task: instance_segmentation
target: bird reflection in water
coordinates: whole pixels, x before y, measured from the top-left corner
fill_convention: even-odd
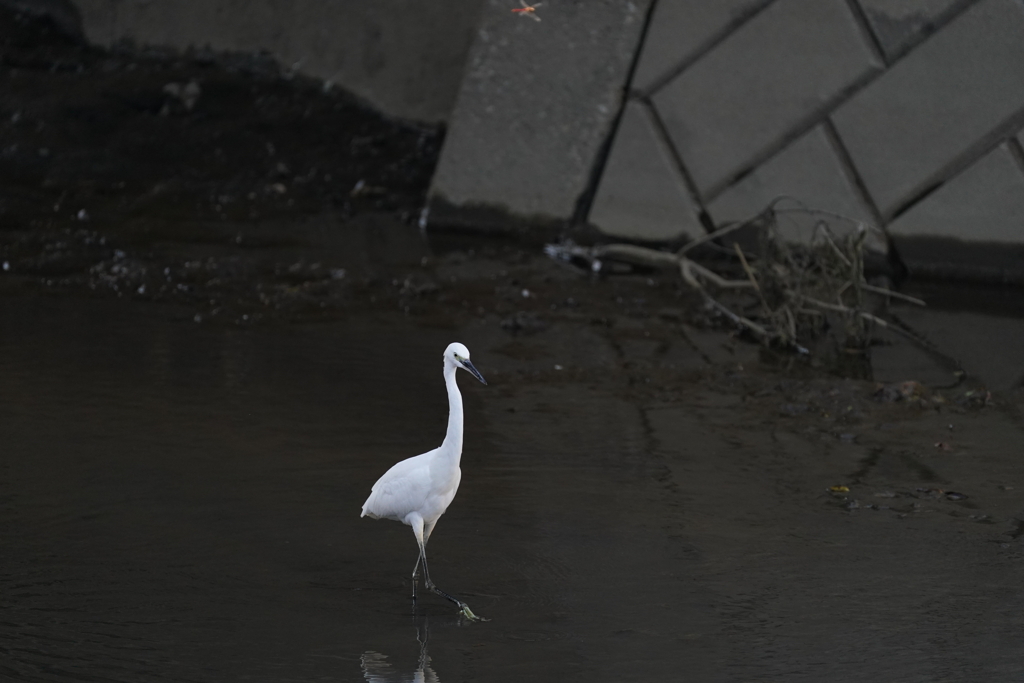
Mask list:
[[[430,659],[427,649],[427,641],[429,633],[428,623],[425,619],[423,623],[422,637],[418,624],[416,637],[420,647],[418,660],[415,671],[399,670],[388,660],[388,656],[374,651],[367,651],[360,657],[364,678],[369,683],[439,683],[439,679],[430,665]]]

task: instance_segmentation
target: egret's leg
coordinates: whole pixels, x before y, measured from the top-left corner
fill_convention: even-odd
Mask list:
[[[425,587],[432,592],[458,605],[464,616],[471,620],[485,620],[474,614],[467,604],[447,593],[437,588],[430,578],[425,549],[426,545],[424,530],[424,524],[422,518],[417,515],[409,521],[411,521],[411,525],[417,540],[420,552],[420,556],[419,561],[422,563],[424,582]],[[431,532],[434,526],[432,523],[429,528]]]
[[[415,603],[417,598],[416,593],[416,587],[418,578],[418,574],[421,556],[418,554],[412,575],[412,598]],[[436,520],[433,522],[423,524],[423,546],[425,547],[436,524]]]
[[[418,576],[420,561],[420,555],[418,555],[412,574],[412,600],[415,602],[417,598],[416,591]]]

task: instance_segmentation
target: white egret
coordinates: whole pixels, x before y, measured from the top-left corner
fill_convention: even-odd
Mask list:
[[[430,536],[438,520],[455,497],[461,478],[460,460],[462,452],[464,419],[462,398],[456,382],[456,369],[463,368],[486,385],[485,380],[470,361],[469,350],[462,343],[452,343],[445,349],[443,370],[449,401],[449,416],[446,436],[440,448],[401,461],[394,465],[373,485],[371,494],[363,505],[361,516],[399,521],[412,527],[419,547],[419,554],[412,574],[413,600],[416,601],[416,586],[420,563],[423,569],[424,584],[427,589],[457,604],[464,615],[471,620],[480,620],[464,602],[438,589],[429,576],[425,549]]]

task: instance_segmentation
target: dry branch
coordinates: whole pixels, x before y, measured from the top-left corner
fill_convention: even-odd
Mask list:
[[[571,244],[549,245],[544,250],[552,257],[564,260],[581,259],[596,272],[602,271],[604,261],[617,261],[645,267],[677,269],[686,284],[702,295],[708,307],[748,331],[764,343],[781,345],[807,353],[804,340],[817,335],[826,324],[837,317],[845,323],[847,344],[853,346],[867,344],[871,324],[902,332],[899,328],[865,308],[865,293],[898,299],[918,305],[925,305],[924,301],[867,282],[864,270],[866,243],[873,230],[885,234],[862,222],[827,212],[805,208],[780,210],[775,207],[782,200],[776,200],[763,211],[745,221],[726,226],[689,243],[674,253],[628,244],[612,244],[587,248]],[[754,231],[759,247],[757,254],[746,253],[736,241],[725,253],[734,255],[746,279],[731,279],[686,256],[696,247],[707,244],[742,228]],[[817,220],[809,243],[802,245],[789,244],[781,237],[778,226],[778,213],[790,215],[800,212]],[[740,314],[711,295],[707,287],[736,292],[742,307],[757,305],[759,313],[753,317]],[[832,229],[835,222],[852,228],[841,237]]]

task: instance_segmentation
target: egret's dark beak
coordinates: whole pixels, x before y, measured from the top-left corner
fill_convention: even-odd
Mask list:
[[[469,360],[460,360],[463,368],[470,372],[475,378],[485,385],[487,385],[486,381],[481,374],[473,365]]]

